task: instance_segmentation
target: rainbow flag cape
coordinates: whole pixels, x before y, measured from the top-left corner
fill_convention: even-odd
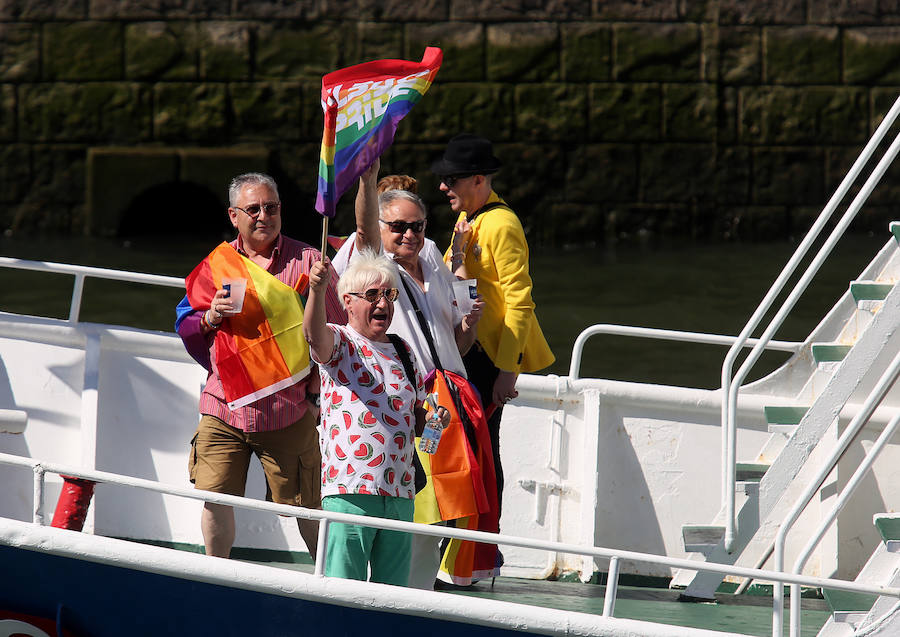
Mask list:
[[[222,278],[247,278],[247,286],[242,312],[224,320],[215,337],[215,364],[223,385],[226,400],[230,409],[236,409],[297,383],[310,373],[310,362],[308,346],[302,332],[303,304],[298,292],[307,282],[305,275],[297,285],[298,290],[293,289],[247,258],[239,254],[230,244],[222,242],[186,278],[187,299],[194,310],[208,310],[216,290],[222,287]]]
[[[489,511],[489,502],[473,444],[477,448],[475,429],[487,426],[481,411],[480,403],[466,379],[448,370],[435,370],[426,383],[428,390],[437,394],[439,404],[445,407],[450,413],[450,421],[443,431],[437,451],[432,455],[422,452],[416,442],[417,453],[427,477],[427,485],[415,495],[414,522],[428,524],[472,516]]]
[[[433,377],[426,381],[429,392],[437,393],[439,404],[447,408],[451,415],[450,425],[444,430],[437,452],[433,455],[418,453],[428,477],[428,484],[415,497],[414,522],[432,523],[445,519],[451,527],[499,533],[499,510],[496,479],[490,435],[477,391],[466,379],[448,370],[435,370]],[[500,555],[496,544],[453,539],[444,544],[439,579],[463,586],[499,575]]]
[[[369,62],[338,70],[323,76],[321,100],[325,118],[319,170],[316,210],[328,217],[334,217],[338,199],[392,142],[399,122],[421,98],[431,85],[442,61],[442,50],[435,47],[427,47],[421,62],[388,59]]]

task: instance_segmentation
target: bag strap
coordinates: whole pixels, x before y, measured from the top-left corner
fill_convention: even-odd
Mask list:
[[[402,340],[398,335],[389,333],[387,336],[394,347],[410,382],[415,389],[416,383],[415,372],[406,347]],[[412,463],[414,468],[415,490],[417,495],[427,484],[427,475],[419,458],[418,452],[414,450],[412,459]]]
[[[486,204],[479,209],[469,217],[467,217],[467,222],[472,222],[475,218],[484,213],[497,208],[502,207],[509,208],[508,204],[498,201]]]
[[[402,364],[408,379],[413,387],[416,388],[416,380],[415,371],[405,345],[402,340],[398,335],[389,333],[387,336],[393,345]]]
[[[400,279],[406,291],[408,297],[414,309],[416,317],[428,345],[432,359],[437,369],[443,371],[444,368],[437,353],[432,334],[429,326],[408,284],[401,273]]]

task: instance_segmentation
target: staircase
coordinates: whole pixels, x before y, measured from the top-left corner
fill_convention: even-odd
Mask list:
[[[849,637],[856,634],[892,636],[900,634],[900,617],[896,613],[898,602],[897,598],[881,597],[824,590],[824,595],[833,613],[819,633],[819,637]],[[900,586],[900,514],[876,514],[873,521],[882,539],[855,580],[856,582],[886,586]]]
[[[724,539],[724,507],[711,523],[684,525],[683,530],[684,547],[694,560],[753,567],[762,567],[771,552],[775,536],[783,520],[820,465],[817,459],[830,451],[819,444],[854,394],[865,389],[874,373],[880,374],[886,353],[892,357],[899,347],[892,342],[895,335],[900,339],[900,286],[894,285],[900,276],[900,223],[894,222],[889,226],[893,236],[863,274],[863,279],[851,282],[847,292],[829,316],[839,313],[841,330],[833,340],[815,342],[814,337],[823,331],[817,329],[794,359],[812,360],[814,364],[802,389],[790,405],[775,405],[764,408],[770,435],[756,456],[738,463],[736,474],[736,540],[731,552],[726,551]],[[718,574],[681,570],[676,572],[671,584],[671,588],[683,588],[682,598],[686,600],[712,600],[724,577]]]

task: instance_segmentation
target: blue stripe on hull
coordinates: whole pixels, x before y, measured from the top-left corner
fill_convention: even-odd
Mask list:
[[[63,627],[81,637],[125,637],[129,635],[197,635],[275,637],[322,635],[356,637],[363,632],[372,635],[445,635],[459,637],[461,629],[468,636],[480,637],[519,634],[515,631],[342,606],[250,591],[8,547],[0,545],[0,563],[4,574],[0,579],[0,609],[52,618],[56,617],[58,605],[62,605]]]

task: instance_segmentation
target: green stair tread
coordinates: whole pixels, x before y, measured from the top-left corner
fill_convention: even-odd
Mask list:
[[[828,605],[832,611],[859,612],[866,612],[870,610],[877,598],[877,595],[848,591],[842,591],[827,589],[823,589],[823,594]]]
[[[867,300],[883,300],[894,287],[894,283],[881,283],[869,281],[855,281],[850,283],[850,290],[852,295],[856,301]]]
[[[889,224],[889,228],[891,232],[894,236],[897,241],[900,242],[900,222],[894,221]]]
[[[895,540],[900,540],[900,514],[879,514],[874,517],[874,523],[881,536],[884,541]]]
[[[720,525],[696,524],[686,524],[682,526],[682,534],[685,544],[716,544],[724,537],[725,531],[725,527]]]
[[[767,463],[749,462],[738,462],[736,465],[736,478],[738,481],[747,480],[760,480],[771,465]]]
[[[814,360],[818,363],[827,362],[838,362],[843,360],[852,347],[851,345],[831,344],[821,343],[812,345],[812,352]]]
[[[767,423],[772,424],[779,424],[790,425],[799,424],[799,423],[810,407],[784,406],[766,406],[764,409]]]

